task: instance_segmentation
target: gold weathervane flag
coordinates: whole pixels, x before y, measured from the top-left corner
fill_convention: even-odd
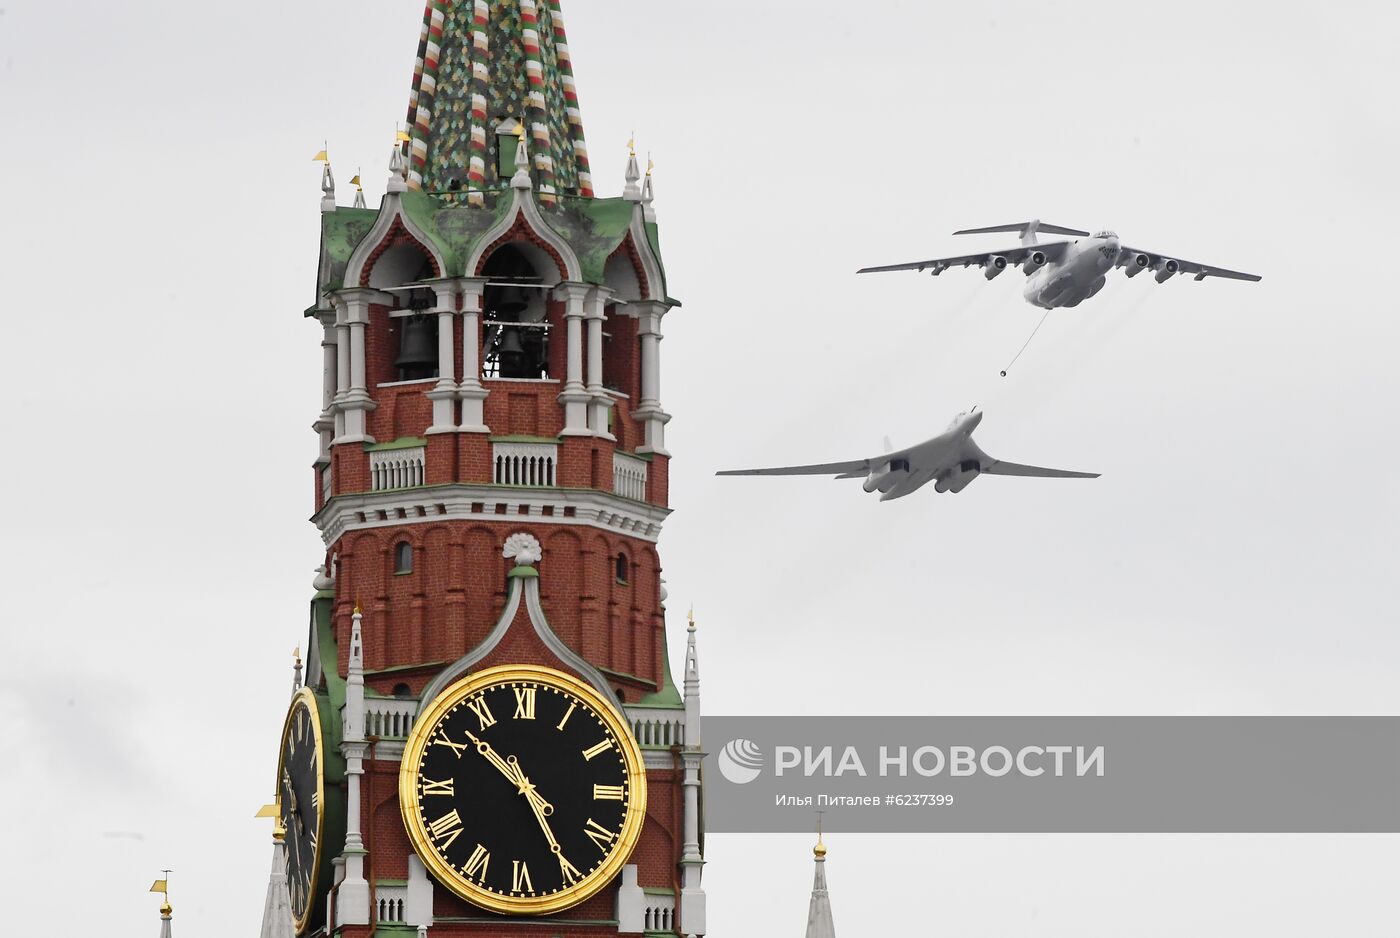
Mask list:
[[[159,893],[168,895],[168,887],[166,879],[156,879],[149,891],[153,893]]]
[[[328,162],[328,151],[324,149],[320,151],[313,157],[313,161]]]

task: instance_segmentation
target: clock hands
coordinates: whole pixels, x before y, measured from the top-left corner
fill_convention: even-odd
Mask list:
[[[298,834],[303,833],[305,828],[304,822],[296,796],[295,790],[287,770],[283,767],[282,776],[282,782],[288,796],[290,810],[296,821],[297,825]]]
[[[486,742],[480,739],[470,732],[466,731],[467,736],[478,752],[510,781],[517,786],[517,793],[525,795],[533,807],[537,801],[545,810],[546,816],[553,813],[553,806],[538,795],[535,788],[524,775],[519,766],[518,761],[514,755],[503,758]]]
[[[516,756],[512,755],[503,758],[485,741],[477,737],[468,730],[466,734],[476,750],[481,755],[517,787],[517,793],[525,797],[549,845],[551,852],[558,859],[565,882],[572,883],[580,879],[580,873],[563,855],[562,848],[554,834],[548,819],[554,812],[554,807],[538,793],[537,788],[524,773]]]

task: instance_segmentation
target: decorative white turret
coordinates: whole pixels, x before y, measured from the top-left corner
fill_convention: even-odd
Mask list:
[[[357,173],[350,182],[356,187],[356,192],[353,207],[362,209],[367,207],[360,172]]]
[[[390,194],[397,194],[407,191],[408,187],[406,180],[406,165],[401,150],[400,141],[396,141],[391,154],[389,168],[390,174],[386,191]],[[403,136],[401,131],[399,136]]]
[[[810,902],[806,938],[835,938],[834,927],[825,872],[825,866],[827,850],[819,832],[818,841],[814,849],[815,868],[813,889]]]
[[[323,194],[321,202],[321,209],[322,213],[334,212],[336,207],[335,182],[330,162],[327,155],[327,151],[323,150],[318,156],[323,162],[323,170],[321,186]]]
[[[299,646],[294,651],[294,673],[292,695],[295,697],[302,685],[303,664]]]
[[[274,819],[273,850],[271,869],[263,916],[260,938],[296,938],[293,913],[291,909],[288,883],[286,875],[285,832],[280,819],[280,810],[274,804],[273,810],[260,812],[260,816],[270,816]]]
[[[368,884],[364,877],[366,851],[361,832],[361,778],[364,773],[363,763],[367,745],[365,737],[364,668],[362,629],[363,614],[357,604],[353,612],[344,704],[341,747],[346,763],[347,791],[347,828],[344,852],[344,880],[339,886],[336,905],[338,925],[366,925],[370,923],[370,896]]]
[[[530,172],[528,153],[528,141],[524,121],[517,126],[518,142],[515,157],[515,171],[511,181],[512,188],[518,190],[532,190],[533,182]]]
[[[642,191],[638,184],[642,177],[636,156],[635,137],[629,141],[629,155],[625,177],[625,183],[623,198],[633,203],[642,201]]]
[[[655,165],[649,154],[648,165],[643,182],[642,191],[642,197],[644,220],[649,223],[655,223],[657,216],[653,206],[654,198],[653,173]]]
[[[680,923],[687,934],[703,936],[706,932],[706,898],[701,883],[704,860],[700,850],[700,768],[705,754],[701,747],[700,710],[700,678],[694,612],[688,614],[687,643],[684,670],[684,746],[681,753],[684,775],[683,838],[681,864],[682,869]]]

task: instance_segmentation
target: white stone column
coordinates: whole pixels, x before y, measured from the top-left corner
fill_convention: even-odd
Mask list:
[[[346,434],[344,405],[350,389],[350,331],[348,321],[348,306],[342,302],[336,302],[335,347],[337,364],[335,372],[336,384],[336,392],[333,399],[335,425],[332,443],[340,443]]]
[[[318,310],[317,317],[323,326],[323,337],[321,345],[323,353],[323,377],[322,410],[312,427],[319,435],[316,465],[324,465],[330,462],[330,449],[335,435],[336,423],[335,416],[338,387],[337,370],[338,361],[336,316],[334,310]]]
[[[461,294],[463,373],[457,394],[462,403],[461,423],[458,428],[460,432],[490,433],[484,419],[484,402],[489,393],[481,381],[481,337],[480,321],[486,278],[460,278],[458,284]]]
[[[454,281],[446,280],[432,283],[436,301],[435,310],[438,320],[438,336],[439,378],[437,384],[426,396],[433,402],[433,422],[427,433],[432,434],[456,432],[455,410],[458,388],[455,372],[454,318],[457,313],[457,300],[458,290]]]
[[[587,302],[587,390],[590,410],[589,425],[593,435],[607,439],[615,439],[608,429],[608,415],[613,401],[607,394],[603,384],[603,330],[607,300],[611,298],[613,291],[605,287],[596,287],[589,295]]]
[[[342,730],[342,753],[346,761],[347,794],[346,817],[347,832],[343,854],[345,865],[344,878],[338,889],[336,903],[338,925],[367,925],[371,920],[369,885],[364,877],[364,862],[367,854],[361,834],[361,778],[364,773],[363,761],[367,746],[364,734],[364,700],[362,615],[358,607],[353,614]]]
[[[639,451],[670,455],[665,448],[664,430],[671,417],[662,408],[660,400],[660,348],[662,319],[670,307],[663,302],[643,301],[629,304],[629,309],[637,309],[638,331],[641,342],[641,398],[632,415],[641,420],[645,430],[644,443]]]
[[[344,432],[338,442],[375,442],[367,433],[367,414],[376,408],[366,384],[366,332],[369,321],[369,307],[372,297],[379,295],[377,291],[366,288],[352,288],[340,292],[337,297],[345,306],[344,319],[349,331],[349,387],[342,397],[341,404],[344,414]]]
[[[558,399],[565,406],[565,426],[562,435],[590,435],[588,424],[588,411],[591,398],[584,383],[583,324],[587,313],[586,303],[591,287],[585,283],[563,282],[554,290],[554,297],[566,303],[565,318],[567,341],[566,370],[564,387]]]

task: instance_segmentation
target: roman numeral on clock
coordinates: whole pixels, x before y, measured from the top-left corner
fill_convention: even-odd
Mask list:
[[[586,760],[590,761],[597,756],[613,748],[613,743],[611,739],[605,738],[604,740],[593,746],[583,751],[583,755]]]
[[[515,719],[535,720],[536,688],[513,688],[516,701],[516,710],[514,714]]]
[[[610,800],[623,801],[625,792],[624,786],[618,785],[603,785],[595,784],[593,787],[593,796],[594,800]]]
[[[467,706],[478,718],[480,725],[479,729],[484,730],[496,724],[496,720],[483,698],[478,697],[477,699],[467,701]]]
[[[555,729],[562,731],[569,720],[577,705],[576,703],[571,701],[568,709]]]
[[[490,857],[489,853],[482,845],[478,844],[463,868],[463,872],[470,877],[474,877],[479,881],[484,881]]]
[[[460,758],[463,752],[470,748],[470,743],[453,743],[444,731],[440,736],[432,740],[432,744],[445,746],[453,750],[456,756]]]
[[[433,839],[438,842],[438,846],[441,851],[446,851],[455,840],[462,832],[462,822],[456,809],[428,824],[429,830]]]
[[[513,860],[512,891],[517,892],[534,892],[527,864],[520,860]]]
[[[424,778],[421,780],[423,796],[454,796],[454,784],[455,780],[451,778],[441,781],[437,781]]]
[[[590,818],[584,829],[585,833],[605,854],[618,835],[603,827]]]
[[[560,853],[558,857],[561,869],[561,874],[564,881],[565,885],[571,885],[580,879],[581,875],[577,869]]]

